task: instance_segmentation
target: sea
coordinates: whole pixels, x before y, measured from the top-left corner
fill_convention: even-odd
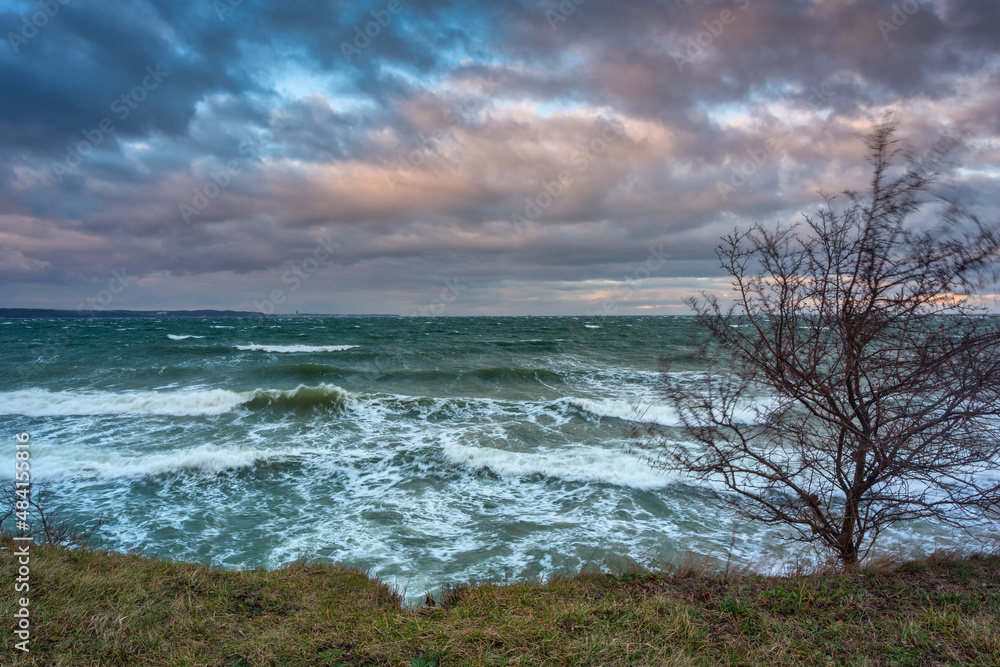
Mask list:
[[[95,319],[0,319],[0,454],[13,481],[15,433],[30,433],[31,478],[53,512],[68,523],[84,526],[103,521],[95,537],[106,548],[237,568],[275,568],[304,557],[366,569],[414,597],[448,582],[544,579],[589,568],[613,569],[634,563],[655,567],[694,555],[742,563],[798,561],[811,556],[775,528],[745,521],[726,510],[711,487],[649,465],[642,425],[676,426],[676,415],[666,406],[661,358],[670,361],[671,373],[704,373],[696,344],[704,333],[691,317],[358,317]],[[896,527],[879,538],[886,549],[926,550],[967,539],[943,527],[924,523]]]

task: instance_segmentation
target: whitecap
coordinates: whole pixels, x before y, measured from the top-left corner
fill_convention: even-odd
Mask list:
[[[517,452],[487,447],[469,446],[446,441],[442,446],[442,450],[447,459],[456,464],[475,469],[487,468],[500,476],[521,477],[539,474],[548,477],[570,481],[607,483],[641,489],[652,489],[664,487],[672,481],[670,477],[650,467],[646,462],[618,450],[587,446],[525,452]]]
[[[352,408],[357,404],[352,394],[334,385],[322,384],[316,387],[301,386],[290,390],[261,389],[239,392],[222,389],[211,389],[176,391],[141,391],[117,393],[105,392],[53,392],[37,389],[0,393],[0,415],[21,415],[33,417],[112,415],[209,416],[221,415],[248,403],[250,408],[275,404],[296,407],[325,406]]]
[[[275,460],[285,460],[301,456],[303,449],[257,449],[207,444],[185,449],[164,453],[149,453],[128,455],[104,449],[102,455],[89,448],[78,455],[71,451],[65,451],[54,455],[45,453],[45,475],[55,477],[96,477],[108,479],[126,477],[138,477],[186,471],[212,475],[227,471],[250,468],[259,463]]]
[[[298,345],[260,345],[252,343],[248,345],[237,345],[236,348],[242,351],[258,351],[272,353],[293,353],[336,352],[343,351],[359,347],[358,345],[340,345],[320,346]]]
[[[562,402],[599,417],[605,417],[641,423],[653,423],[664,426],[675,426],[680,423],[677,412],[668,406],[649,404],[618,399],[591,399],[579,397],[562,398]]]
[[[106,415],[141,414],[181,416],[207,416],[223,414],[246,402],[252,394],[240,393],[221,389],[172,392],[141,391],[120,393],[102,392],[53,392],[37,389],[0,393],[0,414],[38,417],[59,416]]]

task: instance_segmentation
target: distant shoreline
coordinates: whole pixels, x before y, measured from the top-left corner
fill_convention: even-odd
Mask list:
[[[127,318],[262,318],[328,317],[332,318],[345,317],[370,317],[388,318],[400,317],[395,314],[335,314],[313,313],[278,314],[267,315],[254,311],[212,310],[165,310],[149,311],[115,310],[98,311],[28,308],[0,308],[0,319],[79,319],[100,318],[104,319]]]
[[[108,310],[96,311],[82,310],[28,308],[0,308],[0,319],[127,319],[186,318],[190,319],[207,318],[250,318],[273,319],[306,318],[386,318],[409,319],[490,318],[526,318],[541,317],[602,319],[635,318],[694,317],[690,313],[677,314],[619,314],[613,315],[584,313],[563,315],[416,315],[353,313],[312,313],[264,314],[258,311],[209,310],[160,310],[154,311]]]

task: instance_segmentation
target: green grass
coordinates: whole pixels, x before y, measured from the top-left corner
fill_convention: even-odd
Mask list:
[[[393,588],[352,569],[317,563],[298,563],[276,571],[237,571],[88,549],[32,548],[31,562],[31,651],[27,655],[13,649],[14,563],[9,540],[0,540],[0,571],[3,638],[0,660],[3,665],[132,665],[195,666],[393,665],[410,666],[465,665],[1000,665],[1000,557],[935,557],[902,565],[789,577],[742,576],[729,580],[687,569],[673,576],[636,571],[626,576],[586,574],[539,583],[455,585],[437,592],[438,607],[408,608]]]

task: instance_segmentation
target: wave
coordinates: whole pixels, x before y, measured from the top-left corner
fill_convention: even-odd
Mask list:
[[[187,339],[192,338],[200,339],[205,338],[205,336],[195,335],[182,335],[168,334],[167,337],[168,339],[178,341]]]
[[[236,348],[242,351],[259,351],[271,353],[294,353],[337,352],[360,347],[356,345],[307,346],[309,345],[258,345],[252,343],[248,345],[237,345]]]
[[[456,379],[461,372],[433,369],[421,370],[419,369],[401,369],[383,373],[377,377],[377,381],[391,381],[408,380],[423,381],[427,382],[440,380],[449,381]]]
[[[358,399],[345,390],[334,385],[324,384],[315,387],[301,386],[291,390],[265,390],[259,389],[251,392],[250,397],[245,403],[246,407],[253,409],[258,409],[270,407],[278,407],[295,410],[318,408],[328,408],[340,411],[356,408],[358,404]]]
[[[41,417],[120,415],[193,416],[217,416],[243,406],[252,409],[258,409],[276,406],[288,409],[301,409],[326,407],[341,410],[355,406],[355,400],[349,393],[339,387],[324,384],[314,387],[301,386],[291,390],[276,390],[258,389],[246,392],[237,392],[223,389],[174,391],[167,392],[143,391],[118,393],[104,392],[53,392],[37,389],[0,393],[0,414]]]
[[[549,451],[518,452],[446,442],[442,446],[442,452],[452,463],[474,469],[488,469],[501,476],[518,477],[537,475],[571,481],[606,483],[640,489],[656,489],[668,485],[673,479],[653,469],[646,463],[637,458],[616,450],[582,446]]]
[[[560,400],[578,409],[598,417],[614,418],[624,421],[644,423],[653,423],[663,426],[675,426],[680,423],[677,412],[668,406],[648,404],[635,401],[628,401],[620,399],[593,399],[574,397],[569,397]]]
[[[325,376],[344,376],[352,372],[342,367],[323,364],[311,363],[301,363],[292,365],[283,365],[278,369],[281,373],[286,375],[304,378],[319,378]],[[269,369],[261,369],[261,374],[272,378],[275,369],[267,368]]]
[[[0,414],[36,417],[139,414],[173,416],[209,416],[222,414],[235,408],[247,400],[242,394],[222,389],[175,392],[144,391],[119,393],[103,392],[53,392],[37,389],[0,393]]]
[[[488,344],[496,347],[507,348],[530,348],[533,352],[544,351],[553,351],[558,348],[557,344],[558,340],[528,339],[515,341],[504,340],[484,341]]]
[[[598,325],[586,324],[583,326],[586,328],[594,329],[598,329],[602,328]]]
[[[678,426],[680,422],[676,411],[668,405],[645,403],[638,400],[567,397],[546,401],[523,401],[486,398],[408,396],[399,394],[354,394],[336,385],[326,383],[313,386],[301,385],[293,389],[255,389],[248,391],[217,389],[121,392],[73,391],[55,392],[39,389],[0,393],[0,415],[20,415],[32,417],[52,417],[138,415],[200,417],[218,416],[238,409],[259,410],[274,409],[287,412],[322,410],[338,413],[355,413],[360,420],[379,420],[390,414],[420,421],[435,422],[454,420],[525,420],[533,422],[543,414],[562,423],[575,415],[592,421],[607,418],[636,423],[652,423],[663,426]],[[750,423],[757,417],[752,405],[747,405],[740,413],[741,420]],[[499,377],[506,377],[506,369],[500,369]]]
[[[662,404],[651,404],[638,401],[629,401],[618,399],[592,399],[572,397],[561,399],[572,406],[589,414],[626,421],[667,426],[681,426],[678,413],[673,407]],[[761,397],[746,402],[734,410],[733,417],[738,423],[751,424],[760,420],[762,414],[776,408],[777,400]]]
[[[373,418],[389,413],[427,421],[443,421],[454,419],[463,421],[487,418],[500,418],[504,420],[524,420],[533,421],[543,415],[564,421],[575,415],[589,419],[613,418],[623,421],[642,423],[654,423],[664,426],[676,426],[680,423],[676,412],[667,406],[612,399],[592,399],[576,397],[566,397],[549,401],[523,401],[486,398],[439,397],[410,396],[394,394],[351,395],[352,401],[344,406],[349,410],[363,412]]]
[[[558,373],[547,369],[535,368],[507,367],[496,367],[475,370],[467,373],[471,376],[483,380],[491,381],[548,382],[563,383],[562,376]]]
[[[213,475],[228,471],[251,468],[260,463],[278,460],[285,460],[301,456],[307,450],[295,449],[278,450],[272,449],[247,449],[233,446],[201,445],[190,449],[172,450],[168,453],[159,454],[147,453],[128,456],[113,451],[104,459],[95,459],[95,452],[86,450],[86,458],[77,458],[71,453],[67,456],[59,454],[46,454],[45,475],[59,477],[95,477],[108,479],[124,477],[137,477],[182,472],[192,472]]]
[[[460,370],[426,369],[428,370],[401,369],[382,374],[378,378],[379,382],[392,381],[413,381],[450,383],[465,378],[472,378],[478,380],[490,382],[521,382],[564,383],[563,377],[560,373],[543,368],[503,367],[493,367],[473,370]]]

